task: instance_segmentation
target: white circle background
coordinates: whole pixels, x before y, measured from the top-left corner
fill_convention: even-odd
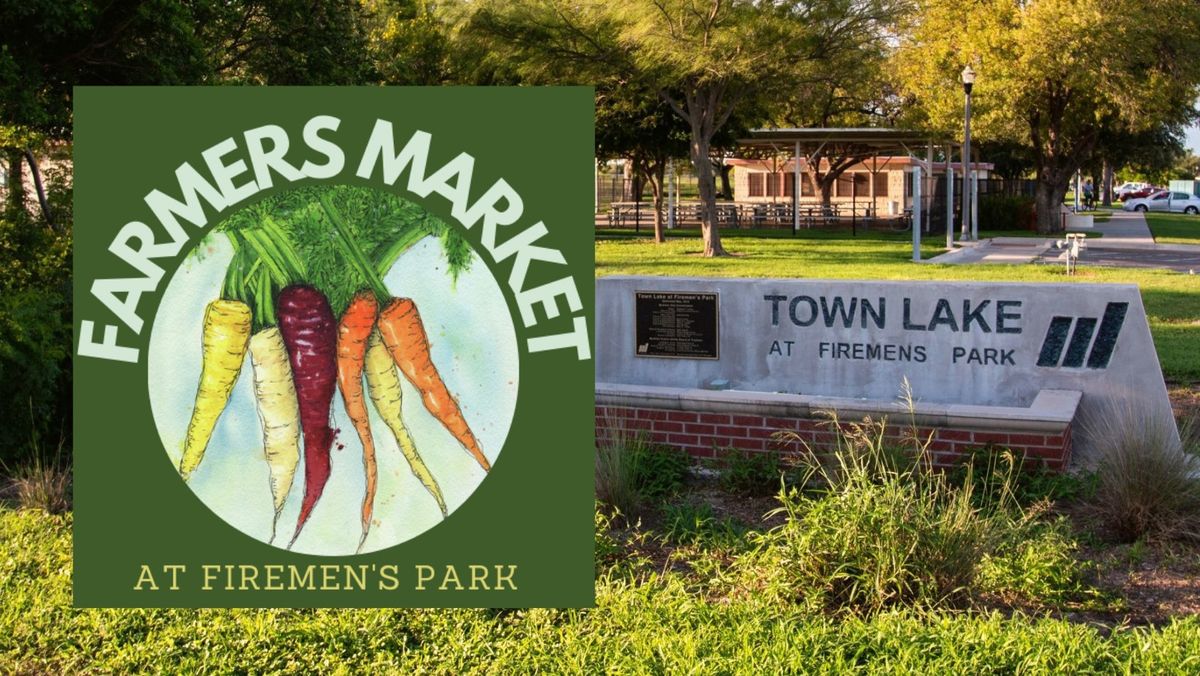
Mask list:
[[[515,408],[520,360],[514,328],[502,292],[484,263],[473,252],[471,265],[453,282],[438,240],[429,236],[404,253],[383,280],[393,294],[415,300],[431,344],[432,360],[493,465],[507,436]],[[178,467],[201,371],[201,332],[206,305],[217,297],[233,250],[224,235],[214,234],[201,243],[183,263],[167,287],[153,326],[148,357],[149,393],[157,429],[173,467]],[[247,355],[226,409],[220,417],[201,464],[187,484],[208,508],[234,528],[262,542],[271,542],[274,512],[253,389],[253,370]],[[325,555],[354,554],[361,536],[361,506],[366,485],[360,441],[344,410],[340,392],[334,392],[331,426],[340,430],[331,453],[331,477],[292,550],[303,553]],[[443,521],[434,499],[411,472],[387,426],[368,403],[378,467],[378,479],[372,526],[361,552],[385,549],[415,537]],[[402,414],[416,447],[441,487],[450,514],[464,503],[487,475],[468,453],[425,408],[416,390],[401,376],[403,392]],[[273,546],[286,547],[294,531],[304,490],[304,451],[280,518]]]

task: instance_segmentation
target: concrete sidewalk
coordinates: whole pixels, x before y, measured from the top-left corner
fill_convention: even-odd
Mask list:
[[[1104,236],[1087,238],[1080,263],[1132,267],[1162,267],[1188,272],[1200,268],[1200,246],[1180,244],[1156,244],[1143,213],[1117,211],[1105,222],[1095,223],[1091,231]],[[1051,263],[1061,260],[1065,252],[1053,247],[1059,238],[1050,239],[1015,237],[997,237],[980,242],[963,242],[954,250],[934,257],[924,262],[952,264],[1020,264],[1036,262]],[[1096,252],[1089,256],[1089,250]]]
[[[1123,249],[1153,249],[1159,246],[1155,243],[1149,227],[1143,214],[1136,212],[1127,212],[1118,210],[1113,212],[1111,218],[1106,222],[1095,223],[1093,228],[1095,232],[1102,233],[1104,237],[1093,240],[1089,238],[1088,248]]]
[[[1029,263],[1042,257],[1054,244],[1054,239],[1019,237],[998,237],[978,242],[961,242],[956,249],[926,260],[923,262],[950,264],[1020,264]]]

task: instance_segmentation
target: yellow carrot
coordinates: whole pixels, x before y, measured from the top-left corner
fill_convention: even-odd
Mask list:
[[[402,395],[400,382],[393,358],[384,344],[378,330],[374,330],[371,334],[365,360],[365,368],[370,396],[376,410],[395,436],[398,445],[413,473],[434,498],[444,517],[447,511],[441,491],[436,480],[416,450],[412,440],[403,422],[401,413]]]
[[[202,342],[202,368],[192,416],[189,425],[179,469],[185,482],[200,463],[219,417],[225,408],[245,357],[249,341],[251,325],[251,311],[247,305],[239,301],[219,299],[209,303],[205,313]]]
[[[254,386],[258,413],[263,432],[264,451],[269,471],[269,481],[274,503],[274,516],[271,539],[274,540],[276,524],[291,487],[299,461],[300,438],[299,407],[288,356],[281,333],[277,327],[270,327],[255,334],[249,341],[249,351],[254,374]]]

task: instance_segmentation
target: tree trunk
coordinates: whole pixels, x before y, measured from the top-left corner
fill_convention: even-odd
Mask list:
[[[1049,180],[1040,174],[1035,191],[1035,205],[1037,217],[1037,225],[1039,234],[1054,234],[1062,232],[1062,226],[1061,209],[1068,186],[1069,180]]]
[[[820,178],[819,189],[821,198],[821,202],[824,213],[829,213],[831,206],[834,189],[838,176],[831,173],[827,173]]]
[[[1113,183],[1114,179],[1112,166],[1106,158],[1103,163],[1102,175],[1103,187],[1103,198],[1102,202],[1103,206],[1108,207],[1112,206],[1113,190]]]
[[[700,133],[695,132],[695,123],[690,146],[691,157],[697,176],[699,197],[701,204],[701,227],[704,246],[703,256],[707,257],[728,256],[721,243],[716,214],[716,198],[712,164],[709,157],[709,139]]]
[[[7,170],[6,181],[6,192],[4,210],[5,214],[17,214],[25,210],[25,189],[22,170],[23,154],[20,149],[10,148],[5,150]]]
[[[55,229],[42,179],[41,173],[35,157],[31,151],[26,148],[24,155],[29,165],[40,207],[44,218],[48,226],[51,230]]]
[[[721,184],[721,198],[729,200],[734,199],[733,190],[730,180],[730,174],[733,168],[731,165],[727,165],[723,161],[718,167],[719,176]]]
[[[642,173],[635,169],[631,177],[630,186],[631,184],[631,201],[636,202],[641,202],[644,192],[644,179]],[[638,166],[638,160],[632,160],[631,165],[635,167]]]
[[[646,177],[651,189],[654,207],[653,212],[654,239],[655,243],[665,243],[664,220],[664,208],[665,184],[664,180],[666,161],[662,160],[647,168]]]

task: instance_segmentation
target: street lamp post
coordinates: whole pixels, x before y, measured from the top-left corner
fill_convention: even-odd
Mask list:
[[[971,119],[971,93],[976,74],[969,64],[961,72],[961,79],[965,94],[965,114],[963,156],[962,215],[962,240],[972,240],[970,221],[970,205],[971,195],[970,191],[971,135],[970,127]]]

